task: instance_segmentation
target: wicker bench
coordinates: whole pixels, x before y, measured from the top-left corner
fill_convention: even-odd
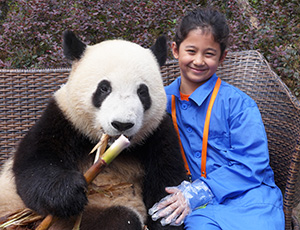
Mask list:
[[[300,181],[299,177],[300,157],[300,103],[290,92],[286,86],[281,80],[270,68],[267,62],[259,52],[255,51],[230,52],[225,61],[219,69],[218,74],[222,79],[238,87],[252,97],[257,103],[261,111],[268,137],[270,154],[270,162],[275,174],[275,179],[277,184],[284,194],[284,207],[286,222],[286,230],[298,230],[299,226],[298,221],[293,210],[300,202]],[[39,117],[48,99],[66,80],[69,73],[70,69],[14,70],[8,70],[2,69],[0,72],[0,132],[0,168],[3,163],[10,155],[12,150],[25,133],[36,121]],[[175,60],[168,62],[166,66],[162,68],[162,72],[164,84],[168,84],[180,75],[177,62]]]

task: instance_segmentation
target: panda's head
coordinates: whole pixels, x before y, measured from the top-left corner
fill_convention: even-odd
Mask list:
[[[59,106],[65,115],[78,130],[94,141],[98,141],[103,133],[113,137],[123,134],[131,138],[132,143],[140,142],[157,128],[165,113],[166,99],[165,93],[160,72],[160,66],[164,64],[167,54],[166,38],[160,37],[150,49],[144,48],[134,43],[122,40],[115,40],[105,41],[95,45],[89,46],[81,42],[72,32],[69,31],[64,33],[64,52],[66,57],[73,61],[72,68],[68,81],[55,93],[55,98]]]

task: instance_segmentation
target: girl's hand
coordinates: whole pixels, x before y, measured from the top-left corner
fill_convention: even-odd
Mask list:
[[[154,221],[155,221],[161,218],[161,224],[164,226],[169,224],[177,226],[182,224],[186,216],[193,210],[198,207],[205,205],[211,201],[213,195],[209,188],[202,180],[197,180],[192,183],[184,181],[177,187],[167,187],[166,190],[170,195],[169,195],[162,199],[157,203],[150,209],[149,208],[149,213]]]
[[[187,214],[188,215],[189,214],[191,210],[187,201],[182,192],[176,187],[168,187],[167,186],[166,191],[171,194],[167,196],[157,203],[149,210],[149,214],[152,215],[152,219],[155,221],[161,218],[162,218],[161,223],[164,226],[169,224],[173,225],[178,226],[182,224]]]

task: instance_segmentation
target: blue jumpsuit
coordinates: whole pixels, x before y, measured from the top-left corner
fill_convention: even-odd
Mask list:
[[[165,88],[168,99],[167,111],[171,114],[171,97],[175,94],[176,102],[176,113],[180,136],[192,177],[192,181],[196,179],[201,179],[208,185],[214,195],[213,199],[206,207],[194,210],[185,220],[185,228],[189,230],[211,230],[215,229],[232,230],[242,229],[247,230],[284,230],[284,219],[282,195],[280,189],[275,185],[273,172],[269,164],[269,157],[267,139],[264,127],[259,110],[254,100],[235,87],[222,81],[219,91],[214,103],[211,115],[208,139],[206,168],[207,178],[201,177],[201,155],[203,131],[206,112],[212,91],[218,76],[214,74],[211,78],[192,93],[187,101],[181,101],[179,89],[181,78],[177,78],[173,83]]]

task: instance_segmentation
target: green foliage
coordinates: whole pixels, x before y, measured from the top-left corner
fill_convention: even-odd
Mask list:
[[[135,1],[127,0],[40,0],[0,0],[0,67],[7,68],[53,68],[66,67],[70,65],[64,58],[61,44],[63,31],[68,29],[73,31],[84,41],[88,44],[93,44],[108,39],[121,38],[135,42],[145,47],[150,47],[159,34],[166,34],[170,43],[173,39],[177,23],[186,11],[196,7],[210,4],[218,8],[227,16],[231,29],[231,50],[257,49],[265,56],[277,74],[279,74],[296,96],[300,97],[300,11],[299,0],[266,0],[262,1],[254,0],[243,1],[239,0],[217,0],[213,1],[169,0],[164,1],[154,0],[139,0]],[[240,3],[248,1],[249,5],[244,5]]]
[[[150,1],[132,1],[128,0],[110,1],[105,0],[99,1],[93,0],[89,1],[81,0],[33,0],[29,1],[23,0],[10,1],[10,9],[0,31],[0,66],[7,68],[52,68],[70,66],[63,57],[61,44],[63,31],[67,30],[72,30],[88,44],[93,44],[108,39],[120,38],[135,42],[145,47],[150,47],[155,39],[161,34],[167,35],[171,40],[174,35],[175,27],[176,23],[186,10],[196,7],[196,5],[186,0],[176,1],[160,1],[156,0]]]
[[[231,50],[237,50],[252,49],[259,50],[266,58],[275,71],[285,82],[297,97],[300,98],[300,18],[300,6],[298,0],[275,1],[269,0],[262,1],[250,0],[247,9],[243,8],[240,4],[236,4],[237,0],[229,0],[226,7],[223,6],[222,10],[227,16],[231,29]],[[225,1],[213,1],[218,7]]]

